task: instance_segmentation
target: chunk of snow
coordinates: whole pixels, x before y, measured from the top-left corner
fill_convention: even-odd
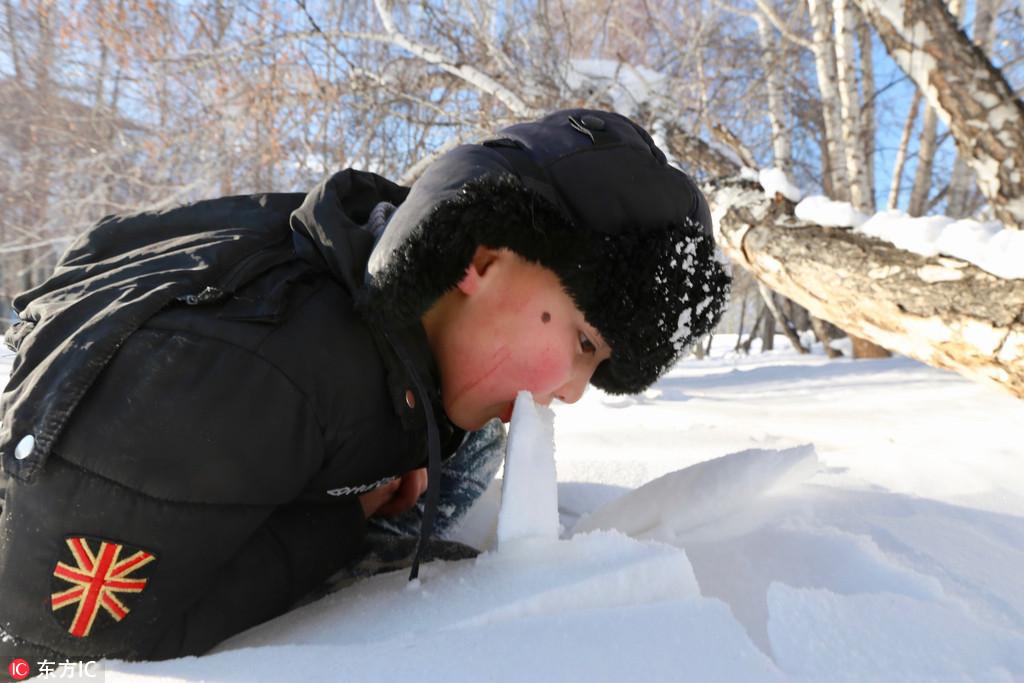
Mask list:
[[[793,202],[799,202],[802,196],[802,192],[787,176],[783,170],[776,168],[770,169],[762,169],[758,174],[758,181],[763,188],[766,196],[772,199],[778,194]]]
[[[969,219],[955,219],[943,216],[911,217],[901,211],[887,211],[876,214],[857,228],[860,232],[888,241],[899,248],[925,256],[948,255],[971,263],[997,276],[1009,279],[1024,278],[1024,231],[1005,229],[1000,222],[981,222]]]
[[[834,201],[820,195],[811,195],[799,202],[795,208],[795,215],[802,220],[826,227],[856,227],[868,220],[867,216],[855,210],[850,203]]]
[[[731,515],[738,519],[737,510],[759,496],[781,491],[805,480],[815,473],[818,463],[814,447],[807,445],[779,451],[752,449],[694,465],[662,476],[581,518],[573,530],[573,534],[598,529],[616,529],[633,537],[675,541],[693,536],[707,523]]]
[[[507,446],[502,491],[502,503],[497,526],[497,539],[499,550],[511,541],[518,539],[536,538],[554,541],[558,539],[557,479],[554,456],[554,413],[546,406],[537,405],[528,391],[521,391],[517,396],[512,415]]]
[[[690,325],[692,318],[692,310],[686,307],[679,316],[677,323],[675,332],[671,335],[670,340],[676,352],[681,351],[684,344],[689,338],[691,331]]]

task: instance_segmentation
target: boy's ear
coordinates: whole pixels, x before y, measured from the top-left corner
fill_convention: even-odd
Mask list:
[[[498,251],[482,245],[477,248],[464,276],[457,285],[458,289],[467,295],[472,295],[478,291],[482,280],[491,266],[499,257]]]

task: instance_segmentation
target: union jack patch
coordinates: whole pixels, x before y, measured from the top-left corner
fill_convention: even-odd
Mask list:
[[[148,579],[145,575],[151,570],[156,557],[153,553],[111,541],[88,537],[67,537],[60,557],[53,571],[51,582],[52,590],[51,605],[55,618],[72,636],[83,638],[123,620],[130,610],[130,602],[145,589]]]

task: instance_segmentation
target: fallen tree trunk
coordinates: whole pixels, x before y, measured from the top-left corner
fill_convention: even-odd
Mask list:
[[[705,189],[716,216],[716,238],[720,247],[731,259],[774,290],[806,307],[812,314],[882,346],[937,367],[954,370],[970,378],[992,382],[1024,399],[1024,280],[1001,279],[963,261],[945,257],[924,257],[899,249],[888,243],[848,229],[825,228],[800,221],[792,215],[792,204],[768,200],[758,185],[734,181]]]

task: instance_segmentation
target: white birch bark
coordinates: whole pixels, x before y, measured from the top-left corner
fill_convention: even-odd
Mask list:
[[[901,68],[912,78],[938,116],[948,125],[960,152],[977,175],[979,188],[988,201],[996,218],[1010,228],[1021,229],[1024,225],[1024,103],[1015,94],[1002,74],[991,62],[963,33],[941,0],[855,0],[875,28],[890,54]]]
[[[886,209],[895,210],[898,205],[901,183],[909,145],[921,100],[920,91],[915,90],[914,95],[907,116],[894,162],[891,178],[890,189]]]
[[[875,199],[875,138],[876,134],[875,113],[875,86],[874,67],[870,26],[859,11],[855,11],[857,26],[857,40],[860,54],[862,99],[863,105],[861,109],[861,138],[860,143],[864,151],[865,161],[865,176],[868,213],[874,213],[876,204]]]
[[[850,201],[857,210],[867,212],[870,208],[863,140],[861,133],[861,109],[856,78],[853,12],[848,0],[833,0],[833,14],[835,26],[835,44],[837,83],[840,107],[840,128],[842,136],[846,168],[850,184]]]
[[[769,22],[763,16],[757,15],[756,19],[765,67],[767,72],[768,102],[768,115],[772,133],[772,147],[775,167],[784,171],[788,176],[792,172],[790,131],[787,121],[782,79],[782,71],[779,66],[781,51]]]
[[[907,211],[910,216],[921,216],[924,212],[932,182],[932,174],[934,158],[936,147],[936,137],[938,120],[935,111],[930,106],[926,106],[924,111],[921,134],[919,138],[917,162],[915,170],[915,174]]]
[[[950,181],[947,202],[946,215],[953,217],[967,217],[971,211],[968,202],[975,183],[975,176],[961,154],[958,151]],[[973,41],[984,53],[988,55],[995,37],[993,32],[994,20],[999,0],[977,0],[973,26]],[[963,23],[966,5],[962,2],[958,19]]]
[[[816,72],[822,101],[826,142],[831,170],[834,199],[841,200],[849,200],[849,185],[845,162],[845,154],[842,141],[834,45],[831,29],[832,23],[827,0],[808,0],[808,5],[812,28]]]

